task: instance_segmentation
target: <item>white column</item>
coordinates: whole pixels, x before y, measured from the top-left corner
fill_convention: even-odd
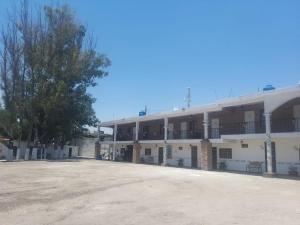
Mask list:
[[[21,148],[19,146],[17,149],[16,160],[20,160]]]
[[[166,118],[168,117],[164,118],[164,141],[166,142],[168,138],[168,118]]]
[[[204,112],[204,122],[203,120],[204,128],[204,139],[208,139],[209,137],[209,128],[208,130],[209,126],[209,117],[208,112]]]
[[[135,134],[135,141],[138,141],[139,137],[139,121],[136,121],[136,125]]]
[[[30,152],[29,148],[26,148],[25,153],[24,161],[25,160],[29,160],[29,150]]]
[[[116,123],[114,126],[113,136],[114,134],[113,139],[113,160],[115,160],[116,152],[116,146],[117,134],[117,130],[118,128]]]
[[[164,145],[163,160],[163,165],[165,165],[166,167],[167,163],[167,148],[168,132],[168,119],[166,116],[164,119]]]
[[[37,159],[37,148],[33,148],[32,153],[32,157],[31,155],[32,158],[30,159],[35,160]]]
[[[271,113],[265,113],[265,117],[266,135],[266,139],[267,157],[267,173],[269,174],[273,174],[272,169],[272,147],[271,130]]]

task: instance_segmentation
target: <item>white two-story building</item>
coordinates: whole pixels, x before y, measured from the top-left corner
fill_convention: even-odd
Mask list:
[[[218,101],[212,104],[169,112],[164,112],[156,114],[110,121],[101,123],[101,127],[108,127],[114,130],[111,139],[107,138],[99,143],[109,145],[111,150],[113,159],[132,162],[197,168],[207,170],[215,170],[220,169],[224,170],[258,172],[268,175],[281,174],[300,174],[300,84],[296,86],[259,92],[254,94]],[[98,149],[95,156],[102,153]]]

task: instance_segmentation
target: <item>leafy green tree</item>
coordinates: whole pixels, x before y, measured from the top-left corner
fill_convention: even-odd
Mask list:
[[[0,72],[2,83],[1,87],[3,95],[4,108],[0,120],[9,117],[8,128],[20,127],[9,132],[1,131],[12,138],[18,136],[30,143],[39,141],[43,143],[63,143],[81,135],[85,126],[96,126],[98,120],[92,107],[95,99],[87,93],[87,88],[96,86],[96,79],[109,75],[106,69],[111,63],[105,55],[97,53],[94,38],[88,35],[85,27],[77,21],[73,12],[67,5],[53,8],[46,6],[38,10],[33,14],[25,1],[19,11],[19,17],[12,20],[6,28],[2,30],[2,43],[0,67]],[[9,43],[11,39],[13,44]]]

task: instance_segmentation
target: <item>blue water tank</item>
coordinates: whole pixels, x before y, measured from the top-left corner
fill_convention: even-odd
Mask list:
[[[139,114],[139,116],[145,116],[146,114],[146,112],[144,111],[140,111]]]
[[[273,90],[276,88],[272,86],[274,85],[269,84],[267,85],[263,88],[263,91],[268,91]]]

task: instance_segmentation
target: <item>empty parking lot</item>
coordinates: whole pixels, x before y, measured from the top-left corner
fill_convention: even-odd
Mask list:
[[[191,225],[228,224],[273,224],[298,225],[300,220],[300,180],[295,180],[262,178],[264,177],[226,173],[143,165],[89,160],[75,160],[71,161],[41,161],[0,163],[0,224],[6,225],[15,224],[33,225],[38,224],[156,224],[187,224]]]

